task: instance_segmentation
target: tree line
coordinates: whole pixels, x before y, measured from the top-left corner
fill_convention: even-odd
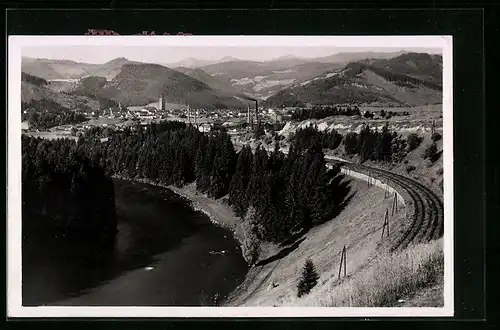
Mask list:
[[[22,135],[22,188],[23,236],[38,235],[42,232],[56,238],[79,238],[100,241],[107,240],[113,237],[116,232],[116,220],[113,181],[107,176],[102,168],[94,165],[73,139],[49,140]]]
[[[302,149],[306,149],[315,145],[320,145],[324,149],[330,149],[334,150],[342,143],[343,136],[334,129],[322,131],[318,130],[317,126],[309,126],[297,129],[294,133],[289,136],[289,140],[294,142],[295,146]]]
[[[304,108],[291,112],[292,120],[299,121],[310,119],[321,119],[332,116],[340,116],[338,115],[350,116],[361,115],[360,109],[357,106],[353,107],[348,106],[344,108],[340,106],[314,106],[309,109],[304,109]]]
[[[384,161],[399,161],[406,155],[407,147],[407,141],[395,132],[391,132],[386,123],[380,132],[376,127],[373,131],[369,125],[365,125],[359,133],[351,132],[345,135],[344,142],[345,152],[349,155],[357,154],[362,162],[367,160]]]
[[[390,130],[387,122],[381,130],[373,129],[367,124],[363,126],[359,133],[352,132],[342,135],[334,129],[319,131],[316,125],[297,129],[288,139],[301,148],[308,148],[315,145],[318,145],[325,149],[335,150],[342,144],[347,155],[358,155],[361,162],[369,160],[378,161],[392,161],[399,162],[411,151],[417,148],[423,140],[423,138],[414,133],[405,138],[395,132]],[[437,148],[431,144],[429,151],[424,154],[422,158],[428,158],[434,161],[438,158]]]

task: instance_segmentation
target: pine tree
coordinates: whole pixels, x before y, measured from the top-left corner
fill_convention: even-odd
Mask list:
[[[319,276],[311,259],[309,257],[305,263],[300,280],[297,286],[298,292],[298,297],[302,296],[309,293],[312,288],[318,283]]]
[[[234,175],[232,176],[229,188],[229,202],[235,210],[236,215],[242,217],[245,215],[249,202],[247,193],[247,189],[251,175],[252,163],[253,158],[251,148],[247,145],[245,145],[238,154],[238,160]]]
[[[242,224],[243,238],[243,255],[248,264],[253,265],[257,262],[259,256],[261,251],[260,248],[260,242],[258,238],[259,234],[259,224],[257,220],[257,215],[254,208],[250,207],[248,210],[244,220]]]

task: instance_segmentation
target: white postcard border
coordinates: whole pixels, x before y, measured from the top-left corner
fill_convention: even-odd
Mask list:
[[[12,317],[128,317],[198,317],[209,318],[234,317],[411,317],[454,316],[453,203],[453,125],[452,36],[83,36],[8,36],[8,161],[7,240],[8,244],[7,259],[7,316]],[[132,46],[155,47],[165,46],[222,47],[283,47],[287,46],[316,47],[380,47],[396,50],[425,47],[442,49],[443,59],[443,142],[444,208],[444,253],[445,261],[444,308],[425,308],[421,307],[403,308],[363,308],[299,307],[107,307],[23,307],[21,292],[21,136],[21,53],[22,47],[84,46]]]

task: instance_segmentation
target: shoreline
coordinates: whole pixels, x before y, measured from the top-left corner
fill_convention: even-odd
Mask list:
[[[219,215],[219,218],[207,209],[211,208],[204,204],[199,200],[195,200],[197,196],[201,197],[212,203],[226,208],[226,211],[231,212],[233,211],[217,200],[213,199],[202,194],[194,188],[195,183],[191,183],[181,188],[170,185],[166,185],[147,179],[135,179],[119,175],[110,176],[114,179],[128,180],[134,182],[149,184],[155,186],[165,188],[173,192],[174,194],[188,202],[190,207],[195,211],[203,213],[213,225],[229,230],[233,235],[233,236],[238,242],[241,248],[242,246],[242,238],[237,231],[237,226],[238,218],[233,214],[231,219]],[[193,190],[195,192],[190,192],[189,190]]]
[[[148,184],[155,186],[164,188],[169,190],[179,197],[185,200],[193,210],[203,213],[209,220],[212,225],[229,230],[239,245],[243,260],[248,264],[248,271],[241,283],[236,286],[227,296],[224,300],[221,301],[221,306],[226,306],[227,302],[242,294],[240,289],[243,283],[247,281],[255,268],[248,263],[244,256],[244,249],[242,233],[238,230],[240,220],[233,212],[231,208],[220,201],[208,197],[196,190],[196,183],[191,183],[181,188],[176,187],[172,185],[166,185],[146,179],[133,179],[119,175],[112,175],[112,179],[119,179]]]

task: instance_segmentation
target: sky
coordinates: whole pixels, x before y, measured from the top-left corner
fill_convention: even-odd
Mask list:
[[[156,47],[110,46],[52,46],[48,47],[23,47],[22,56],[35,58],[58,59],[70,60],[78,62],[98,64],[102,64],[119,57],[124,57],[133,61],[168,64],[189,58],[205,60],[218,60],[223,57],[229,56],[244,60],[264,61],[287,55],[293,55],[299,57],[311,58],[332,55],[341,52],[396,52],[402,50],[416,52],[441,53],[439,49],[425,48],[407,48],[402,49],[383,47],[363,47],[301,47],[250,47],[190,46]]]

